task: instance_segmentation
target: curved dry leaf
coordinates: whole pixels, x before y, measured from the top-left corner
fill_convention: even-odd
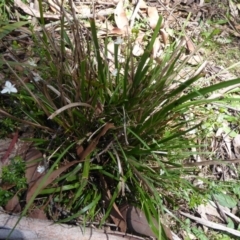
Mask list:
[[[156,59],[154,58],[159,57],[159,51],[161,47],[161,44],[158,36],[155,40],[153,47],[153,58]]]
[[[110,34],[113,35],[111,34],[121,35],[125,33],[126,32],[116,27],[115,27],[110,31],[109,35]]]
[[[83,146],[81,145],[77,145],[76,149],[77,155],[78,156],[82,155],[81,154],[84,150]]]
[[[18,213],[21,212],[21,207],[19,203],[19,199],[16,193],[8,202],[5,206],[5,210],[8,212],[14,213]]]
[[[27,153],[25,159],[26,163],[26,167],[25,176],[27,180],[28,186],[30,188],[34,182],[38,180],[38,179],[43,175],[38,172],[37,173],[37,168],[39,164],[39,160],[43,159],[42,158],[42,153],[38,150],[34,148],[31,148]]]
[[[237,158],[240,158],[240,136],[238,133],[233,140],[233,142],[234,152]]]
[[[124,33],[128,33],[129,29],[129,24],[128,19],[127,17],[124,9],[123,0],[120,0],[118,3],[114,12],[114,16],[116,24],[118,28],[124,31]]]
[[[28,217],[38,219],[46,220],[48,219],[46,213],[41,209],[35,209],[31,211],[28,215]]]
[[[159,19],[159,15],[156,7],[148,7],[147,11],[149,18],[149,24],[152,29],[156,29],[155,28]]]
[[[8,184],[10,183],[1,183],[1,189],[4,190],[8,190],[16,186],[16,183]]]
[[[53,12],[56,14],[56,13],[61,11],[60,7],[52,0],[48,0],[48,3],[51,10]]]
[[[143,0],[132,0],[132,4],[137,5],[135,4],[139,4],[139,7],[142,9],[146,9],[148,7],[145,1]]]
[[[107,46],[107,57],[106,55],[107,59],[113,60],[114,58],[114,41],[113,43],[112,41],[108,43]]]
[[[144,52],[144,51],[141,45],[137,42],[136,42],[133,48],[132,53],[133,55],[139,57],[137,56],[142,56]]]
[[[90,104],[77,102],[75,103],[71,103],[64,106],[60,108],[53,113],[48,117],[48,119],[52,119],[58,115],[62,112],[70,108],[81,106],[82,107],[88,107],[93,109],[94,111],[94,109]]]
[[[138,36],[135,41],[135,43],[133,47],[132,54],[135,56],[139,56],[143,55],[144,51],[142,45],[143,38],[145,35],[145,33],[141,32],[138,35]]]
[[[185,36],[186,41],[186,45],[189,52],[192,53],[195,51],[195,46],[191,39],[187,36]]]
[[[75,9],[78,14],[85,15],[89,16],[91,14],[91,10],[89,6],[90,5],[84,5],[83,4],[76,6],[76,8]]]
[[[38,180],[33,183],[32,187],[28,189],[26,200],[26,202],[30,202],[29,201],[34,194],[38,188],[41,183],[41,187],[40,190],[44,189],[44,188],[50,184],[63,172],[67,170],[67,169],[75,164],[79,163],[79,161],[72,161],[74,162],[70,162],[64,166],[63,166],[58,169],[54,171],[49,175],[47,179],[44,179],[45,175],[41,176]]]
[[[203,57],[202,57],[198,54],[196,55],[194,55],[191,57],[190,58],[187,62],[189,64],[190,64],[194,66],[198,65],[203,62]]]
[[[160,32],[163,42],[165,46],[168,44],[168,33],[163,29],[161,29]]]
[[[146,9],[148,7],[145,1],[143,0],[139,0],[140,2],[140,6],[138,6],[142,9]]]
[[[6,151],[0,160],[1,160],[1,161],[3,165],[7,165],[9,162],[9,158],[10,154],[14,151],[15,146],[18,140],[18,135],[19,137],[18,131],[16,131],[13,136],[13,139],[12,137],[10,144],[9,142],[9,146],[8,146]]]
[[[237,5],[231,0],[227,1],[229,2],[229,6],[231,14],[234,18],[239,18],[239,13],[238,12]]]
[[[40,18],[41,16],[40,12],[37,10],[30,7],[26,4],[24,3],[20,0],[15,0],[14,3],[14,5],[20,8],[27,14],[34,17]],[[58,15],[50,14],[45,14],[44,12],[43,16],[44,18],[55,19],[59,20],[59,15],[57,14]]]

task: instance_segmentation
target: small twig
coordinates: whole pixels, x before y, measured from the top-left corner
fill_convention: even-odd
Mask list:
[[[181,167],[186,168],[188,168],[200,166],[204,166],[222,164],[226,164],[224,165],[234,163],[240,163],[240,159],[235,159],[231,160],[220,160],[206,161],[191,163],[187,163],[182,165]],[[177,167],[169,167],[169,169],[174,169]],[[177,168],[179,168],[178,166]]]
[[[214,196],[213,194],[212,197],[212,198],[214,202],[215,203],[221,217],[224,219],[225,223],[228,223],[227,217],[226,216],[224,212],[223,212],[221,207],[218,203],[215,197]]]
[[[11,115],[11,114],[8,113],[1,109],[0,108],[0,113],[12,119],[23,123],[28,125],[33,126],[44,129],[45,130],[52,132],[56,130],[54,130],[44,126],[42,126],[38,124],[25,120],[21,119]]]
[[[113,146],[113,151],[117,159],[119,172],[120,176],[121,188],[122,192],[122,196],[125,196],[125,185],[124,180],[122,176],[123,176],[123,170],[122,168],[120,159],[118,154],[115,148]]]
[[[131,22],[130,24],[130,28],[131,30],[133,26],[135,21],[136,16],[140,8],[140,5],[142,0],[138,0],[137,4],[131,17],[130,22]]]
[[[99,158],[99,156],[100,156],[104,153],[108,151],[108,149],[112,146],[113,142],[110,142],[106,147],[106,148],[99,153],[98,153],[96,157]],[[91,158],[90,162],[91,162],[96,158],[94,157],[92,158]]]
[[[233,219],[238,223],[240,223],[240,218],[228,211],[222,208],[222,211],[227,215]],[[210,204],[214,207],[216,208],[217,207],[215,203],[212,201],[210,201]]]
[[[211,104],[214,105],[227,108],[234,111],[238,111],[239,113],[240,109],[232,107],[228,105],[226,105],[219,103],[212,102]]]
[[[186,168],[192,168],[200,166],[218,165],[225,164],[225,165],[227,164],[240,163],[240,159],[235,159],[231,160],[220,160],[206,161],[190,163],[186,163],[179,166],[180,167],[174,167],[176,166],[172,167],[166,167],[167,169],[171,169],[171,170],[175,169]],[[159,167],[160,166],[156,167],[152,167],[152,169],[157,170],[155,169],[160,169],[163,167]],[[163,164],[169,164],[168,162],[164,162],[162,161]]]
[[[104,124],[97,129],[97,130],[93,132],[87,140],[88,143],[96,133],[103,128],[106,124],[107,123]]]
[[[209,221],[193,216],[187,213],[185,213],[181,211],[179,211],[179,213],[186,217],[191,219],[199,223],[211,228],[219,230],[225,231],[234,235],[240,237],[240,231],[229,228],[220,224],[219,224]]]
[[[126,125],[126,118],[124,106],[123,105],[123,109],[124,123],[124,133],[126,145],[129,145],[129,143],[127,139]]]

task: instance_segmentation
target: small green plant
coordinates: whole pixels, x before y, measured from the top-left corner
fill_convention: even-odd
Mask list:
[[[23,177],[25,172],[25,163],[22,158],[18,157],[15,157],[11,162],[11,164],[6,166],[3,166],[2,171],[2,181],[5,183],[17,185],[16,186],[17,189],[25,188],[26,186],[26,179]]]
[[[0,193],[0,205],[3,206],[7,203],[8,199],[9,201],[13,195],[18,192],[26,189],[27,184],[25,176],[25,166],[26,168],[25,162],[22,158],[18,157],[15,157],[11,162],[9,165],[5,166],[2,167],[1,184],[4,186],[9,186],[11,190],[5,190],[1,188]]]
[[[8,191],[1,188],[0,189],[0,204],[1,206],[5,206],[9,200],[13,197],[14,194]]]
[[[9,133],[13,132],[16,127],[17,124],[15,123],[17,122],[12,119],[8,118],[3,118],[5,119],[0,119],[0,124],[1,132],[0,137],[3,138],[7,137]]]

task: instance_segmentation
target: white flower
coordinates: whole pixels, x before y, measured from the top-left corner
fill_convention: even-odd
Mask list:
[[[31,57],[28,61],[28,64],[34,67],[36,67],[37,66],[35,62]]]
[[[10,93],[8,94],[13,93],[17,93],[17,88],[16,90],[15,85],[13,85],[10,81],[6,81],[5,84],[5,85],[2,91],[1,92],[2,94],[6,93]]]
[[[41,174],[45,171],[45,167],[40,165],[39,167],[38,165],[37,172]]]
[[[38,82],[42,80],[42,79],[38,73],[32,71],[33,76],[33,80],[36,82]]]
[[[160,170],[160,176],[166,173],[165,172],[165,171],[161,169]]]
[[[120,38],[122,37],[117,37],[117,40],[113,42],[115,43],[113,44],[119,45],[123,43],[123,39]]]
[[[156,84],[156,80],[153,80],[151,84],[151,85]]]
[[[115,78],[117,75],[118,71],[119,70],[115,69],[112,71],[112,74]]]

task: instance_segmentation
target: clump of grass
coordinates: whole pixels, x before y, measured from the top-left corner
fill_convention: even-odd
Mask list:
[[[43,26],[43,37],[35,39],[37,46],[36,53],[42,56],[37,68],[42,78],[33,78],[32,82],[26,83],[12,70],[22,87],[16,97],[27,120],[35,129],[36,140],[40,148],[45,149],[45,153],[50,156],[48,174],[70,162],[78,160],[75,165],[68,169],[45,189],[38,188],[34,196],[41,194],[42,196],[51,195],[55,202],[71,212],[71,216],[61,221],[69,221],[80,216],[84,223],[95,219],[99,212],[105,207],[105,214],[101,220],[101,224],[106,220],[115,204],[120,205],[125,202],[135,205],[144,210],[150,224],[152,215],[159,220],[166,207],[176,207],[178,201],[182,198],[181,191],[188,191],[189,195],[198,195],[203,192],[181,177],[184,170],[181,165],[192,153],[188,150],[195,145],[189,132],[201,125],[201,120],[195,117],[188,116],[189,108],[211,102],[224,100],[219,98],[210,100],[206,98],[208,94],[221,88],[239,83],[239,79],[224,82],[205,88],[194,90],[193,85],[202,76],[197,69],[195,75],[183,82],[175,81],[178,72],[185,65],[179,61],[184,45],[174,43],[167,47],[161,60],[156,62],[151,56],[153,46],[161,25],[161,17],[142,56],[136,59],[132,54],[132,39],[125,37],[123,46],[115,44],[113,64],[117,74],[112,74],[107,56],[107,40],[98,40],[95,20],[90,20],[91,29],[83,26],[75,17],[67,29],[64,23],[64,11],[62,16],[58,40],[52,38],[50,33]],[[118,58],[118,49],[122,49],[125,60],[120,62]],[[151,225],[155,234],[160,237],[162,231]],[[50,141],[38,141],[43,138]],[[105,200],[105,206],[101,203]]]

